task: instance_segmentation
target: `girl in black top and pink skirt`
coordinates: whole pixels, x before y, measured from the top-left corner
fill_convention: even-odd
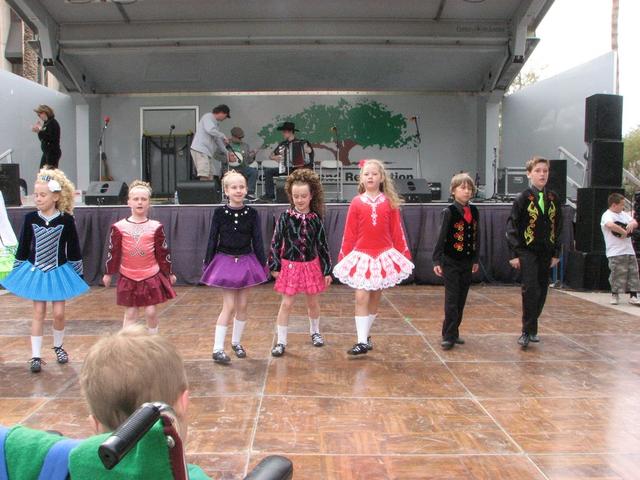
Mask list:
[[[300,169],[292,173],[286,180],[285,188],[292,206],[280,215],[274,232],[269,259],[269,268],[276,281],[275,290],[283,295],[277,321],[278,338],[276,346],[272,350],[272,355],[278,357],[283,355],[287,342],[288,318],[296,294],[302,293],[306,295],[312,345],[319,347],[324,345],[324,340],[319,331],[319,303],[318,294],[325,290],[332,282],[331,271],[332,266],[321,216],[323,212],[323,194],[320,178],[310,169]]]

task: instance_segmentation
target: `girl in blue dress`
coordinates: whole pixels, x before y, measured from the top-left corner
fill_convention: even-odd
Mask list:
[[[9,291],[18,296],[32,300],[34,304],[34,314],[31,331],[32,357],[29,362],[31,371],[35,373],[39,372],[43,363],[41,354],[44,322],[47,302],[52,302],[53,314],[53,348],[58,363],[63,364],[68,362],[68,355],[63,346],[65,301],[86,292],[89,288],[82,278],[82,261],[80,245],[72,214],[75,188],[62,171],[55,169],[42,169],[38,174],[34,188],[34,195],[37,211],[26,214],[20,237],[13,270],[1,283]]]

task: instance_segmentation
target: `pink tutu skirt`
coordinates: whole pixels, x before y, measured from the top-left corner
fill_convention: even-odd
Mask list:
[[[282,294],[292,296],[301,293],[313,295],[323,292],[326,288],[325,280],[321,268],[319,259],[317,257],[309,262],[295,262],[284,259],[282,261],[280,273],[275,283],[274,290]]]

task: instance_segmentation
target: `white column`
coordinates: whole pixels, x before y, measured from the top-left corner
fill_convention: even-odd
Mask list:
[[[84,191],[86,190],[90,182],[90,127],[89,123],[90,111],[89,105],[86,102],[78,101],[76,97],[76,146],[77,184],[77,188]]]

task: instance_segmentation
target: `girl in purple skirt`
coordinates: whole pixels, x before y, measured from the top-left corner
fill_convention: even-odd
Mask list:
[[[249,289],[254,286],[266,282],[268,277],[258,214],[256,210],[243,204],[247,191],[246,177],[232,169],[224,175],[222,181],[224,191],[229,200],[228,204],[215,209],[212,220],[205,262],[205,267],[201,282],[209,286],[222,288],[223,306],[216,324],[212,359],[217,363],[228,364],[231,360],[224,350],[224,342],[228,324],[233,318],[232,349],[238,358],[246,358],[246,352],[240,343],[247,317],[247,302]]]
[[[309,169],[300,169],[293,172],[286,180],[285,188],[291,204],[290,208],[281,214],[274,231],[268,265],[272,275],[276,279],[275,290],[283,295],[277,319],[277,342],[271,352],[273,356],[278,357],[284,354],[287,342],[288,319],[296,294],[306,294],[307,308],[310,325],[311,343],[318,348],[325,344],[319,329],[319,295],[331,284],[331,262],[322,218],[323,210],[323,191],[319,176]]]

